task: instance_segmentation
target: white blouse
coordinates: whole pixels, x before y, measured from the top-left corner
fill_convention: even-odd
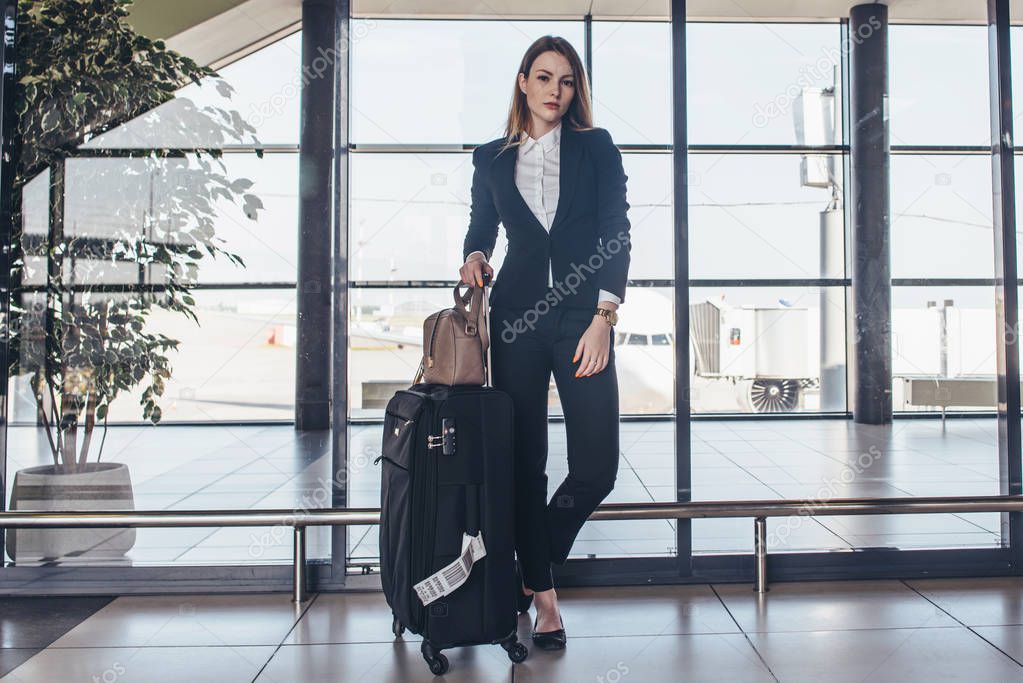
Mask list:
[[[538,221],[549,231],[555,215],[559,200],[560,142],[562,124],[560,120],[555,127],[537,139],[527,135],[527,140],[518,147],[518,156],[515,168],[515,183],[522,197]],[[620,305],[621,299],[614,294],[601,288],[597,301],[610,301]],[[553,273],[549,266],[548,287],[553,287]]]

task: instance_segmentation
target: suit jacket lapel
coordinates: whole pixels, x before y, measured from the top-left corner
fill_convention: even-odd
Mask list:
[[[581,154],[578,145],[579,140],[578,133],[570,128],[568,123],[563,121],[561,133],[560,146],[559,197],[555,215],[552,221],[551,234],[555,230],[566,215],[576,188],[578,177],[578,167]]]
[[[560,143],[559,197],[556,212],[551,225],[552,233],[564,219],[577,184],[579,159],[581,155],[578,145],[578,133],[569,128],[567,122],[563,122]],[[518,155],[518,148],[514,146],[505,150],[495,158],[492,167],[492,176],[499,191],[509,197],[526,220],[546,234],[547,230],[533,213],[519,191],[515,182],[515,167]]]

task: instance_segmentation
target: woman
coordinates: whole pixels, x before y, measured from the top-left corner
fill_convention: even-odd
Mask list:
[[[519,68],[505,135],[474,149],[470,221],[463,248],[462,282],[482,286],[483,272],[493,275],[489,260],[495,247],[499,221],[505,228],[509,250],[490,293],[493,386],[510,394],[514,405],[516,523],[515,542],[522,587],[518,608],[524,613],[535,597],[537,611],[532,641],[544,649],[564,649],[566,636],[553,584],[551,562],[563,564],[584,521],[613,488],[618,469],[619,449],[618,389],[613,339],[618,307],[624,300],[630,255],[625,176],[620,153],[605,128],[593,128],[588,81],[577,52],[563,37],[544,36],[528,47]],[[547,488],[548,387],[553,372],[565,417],[569,473],[548,503]]]

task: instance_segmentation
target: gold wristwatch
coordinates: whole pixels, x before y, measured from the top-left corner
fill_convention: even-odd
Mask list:
[[[600,307],[597,307],[595,315],[599,315],[605,319],[609,326],[614,326],[618,321],[617,311]]]

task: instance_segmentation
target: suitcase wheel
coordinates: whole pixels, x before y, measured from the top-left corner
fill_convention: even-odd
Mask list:
[[[424,639],[421,646],[421,650],[424,658],[429,666],[431,672],[435,675],[442,675],[448,671],[449,663],[446,656],[430,644],[428,640]]]
[[[404,626],[395,615],[392,622],[392,633],[397,637],[401,637],[405,630]]]
[[[520,663],[526,660],[528,654],[528,650],[525,645],[520,642],[512,642],[503,644],[509,659],[514,663]]]
[[[506,652],[510,660],[514,663],[524,662],[528,655],[528,650],[525,645],[518,641],[517,633],[513,633],[499,642],[502,647]]]

